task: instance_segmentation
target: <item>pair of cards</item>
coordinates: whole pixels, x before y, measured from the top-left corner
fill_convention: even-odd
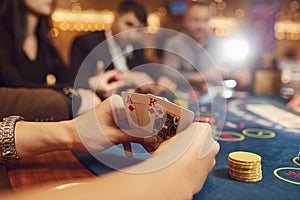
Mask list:
[[[168,101],[167,99],[155,96],[156,95],[148,94],[133,93],[127,92],[122,92],[122,96],[125,107],[125,110],[130,128],[137,129],[141,129],[148,133],[150,137],[151,136],[156,135],[165,140],[166,140],[180,132],[186,129],[192,122],[195,114],[191,111]]]

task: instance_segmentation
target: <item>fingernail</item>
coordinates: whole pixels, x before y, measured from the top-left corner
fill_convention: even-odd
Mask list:
[[[133,158],[133,153],[128,151],[125,151],[126,156],[129,158]]]

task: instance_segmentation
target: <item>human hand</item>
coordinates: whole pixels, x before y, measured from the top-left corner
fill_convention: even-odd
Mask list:
[[[91,89],[95,91],[99,96],[106,98],[112,95],[113,93],[117,88],[122,86],[122,82],[118,82],[118,78],[122,72],[115,70],[108,70],[110,71],[105,71],[98,75],[91,77],[88,81]]]
[[[118,82],[121,78],[123,72],[116,70],[112,70],[104,71],[103,68],[104,64],[102,61],[98,61],[96,70],[98,74],[88,79],[88,83],[91,89],[97,93],[100,97],[102,97],[106,98],[112,95],[112,94],[118,87],[122,87],[122,82]]]
[[[124,170],[126,171],[140,173],[146,172],[145,177],[148,173],[151,177],[156,176],[163,177],[156,186],[160,189],[164,191],[164,197],[167,199],[171,199],[175,197],[173,191],[177,191],[176,198],[179,199],[192,199],[192,196],[198,192],[202,187],[209,173],[215,164],[215,157],[220,149],[219,145],[212,137],[210,125],[206,123],[192,123],[187,129],[162,143],[149,159],[143,162]],[[171,182],[168,180],[180,180],[180,182]],[[172,187],[172,191],[168,189]]]
[[[245,71],[238,71],[234,73],[233,72],[232,78],[237,81],[238,85],[238,87],[244,88],[249,86],[251,81],[251,78],[249,73]]]
[[[214,73],[222,77],[222,79],[228,78],[229,74],[230,74],[230,70],[228,69],[229,68],[222,65],[217,65],[216,64],[215,69],[217,73]],[[213,69],[212,72],[213,74]]]
[[[120,82],[122,82],[122,84],[127,86],[134,87],[134,89],[138,89],[141,92],[145,93],[149,92],[152,93],[152,91],[155,91],[155,87],[157,86],[155,82],[147,73],[138,71],[129,71],[125,73],[122,75]]]
[[[204,82],[212,81],[217,82],[219,82],[225,78],[228,77],[229,74],[229,70],[225,67],[221,65],[215,65],[217,66],[213,66],[202,72],[194,73],[191,78],[191,80],[194,84],[198,84]]]
[[[203,73],[203,77],[205,81],[217,81],[217,82],[224,79],[225,77],[226,79],[229,75],[229,71],[228,68],[227,68],[222,65],[217,65],[215,66],[214,66],[210,68],[204,72]]]
[[[286,104],[287,108],[296,112],[300,112],[300,94],[295,94],[297,95],[293,96],[291,100]]]
[[[182,188],[188,188],[188,191],[183,191],[183,194],[192,195],[198,192],[202,187],[209,173],[215,165],[215,157],[220,149],[219,145],[212,137],[212,130],[210,125],[206,123],[194,123],[184,131],[177,135],[165,144],[163,143],[155,153],[159,154],[164,153],[164,149],[169,149],[166,154],[169,154],[169,158],[175,149],[179,151],[185,148],[187,150],[183,152],[179,159],[175,161],[173,165],[165,169],[170,171],[169,174],[175,167],[175,171],[179,169],[182,173],[177,172],[178,176],[178,180],[181,180],[186,184],[179,187],[178,190]],[[186,196],[181,199],[189,199]]]
[[[143,132],[139,130],[125,130],[126,128],[130,128],[126,125],[127,121],[123,101],[120,95],[113,95],[90,111],[74,119],[73,121],[77,131],[77,134],[74,136],[77,149],[82,151],[97,152],[102,151],[114,145],[122,143],[126,151],[128,156],[132,156],[130,155],[131,149],[130,142],[140,143],[147,151],[152,152],[159,146],[158,140],[154,137],[145,136]],[[118,128],[122,126],[122,130]]]
[[[209,173],[216,164],[215,158],[220,148],[219,144],[213,139],[211,126],[207,123],[193,123],[186,132],[195,132],[195,135],[190,147],[187,151],[181,158],[182,159],[177,162],[181,162],[184,168],[186,169],[182,175],[188,185],[187,185],[190,189],[192,194],[195,194],[200,191]]]
[[[175,82],[174,82],[168,77],[164,76],[160,76],[158,79],[156,87],[154,89],[153,94],[157,95],[163,93],[172,93],[176,90],[177,86]]]
[[[48,199],[49,195],[54,199],[85,199],[88,192],[91,199],[97,199],[100,195],[105,199],[187,199],[192,199],[194,195],[201,189],[208,175],[215,163],[215,157],[219,149],[219,145],[211,140],[211,130],[208,124],[200,123],[194,123],[184,131],[167,141],[148,159],[135,165],[130,166],[124,171],[139,172],[141,167],[148,168],[152,168],[174,155],[173,152],[178,151],[178,147],[183,147],[183,152],[177,157],[162,168],[153,171],[144,171],[144,173],[125,173],[120,170],[115,170],[114,172],[105,174],[99,179],[88,179],[84,180],[84,185],[80,185],[59,191],[49,191],[49,186],[30,192],[16,194],[10,198],[5,195],[5,199],[37,199],[37,197]],[[70,133],[69,125],[65,126],[61,124],[69,123],[70,121],[56,123],[56,130],[49,133],[55,133],[53,139],[46,134],[39,134],[46,123],[41,123],[29,124],[27,131],[30,134],[21,134],[25,131],[19,126],[27,122],[20,122],[16,125],[21,129],[20,136],[25,136],[30,144],[37,145],[30,149],[35,151],[40,149],[40,144],[46,141],[44,152],[48,152],[52,150],[65,149],[67,146],[57,143],[57,139],[61,137],[60,131],[64,132],[61,128],[65,129],[66,133]],[[102,110],[101,118],[106,112],[110,113],[107,102],[112,100],[107,100],[104,104],[100,104],[99,107],[93,110],[96,115],[97,109]],[[89,127],[90,118],[84,114],[80,120],[86,121],[86,130],[85,134],[89,134],[96,131]],[[32,137],[27,137],[32,133],[33,127],[36,134],[35,139],[46,135],[40,142],[32,142]],[[107,131],[121,131],[112,126],[113,130],[107,129]],[[84,148],[80,140],[78,140],[79,147]],[[69,139],[64,137],[62,139],[66,141],[69,146]],[[49,149],[49,144],[57,146]],[[118,134],[112,134],[114,137],[118,138]],[[89,141],[95,143],[102,141]],[[114,193],[116,188],[118,188],[118,192]],[[31,155],[27,157],[32,158],[32,150]],[[77,121],[73,120],[74,124]],[[33,125],[38,127],[34,128]]]

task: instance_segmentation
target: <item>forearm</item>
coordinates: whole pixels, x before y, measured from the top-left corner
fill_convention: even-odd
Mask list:
[[[34,122],[25,122],[21,121],[17,123],[15,129],[15,141],[17,154],[22,158],[30,157],[47,152],[57,150],[72,149],[74,142],[75,129],[71,121],[53,122],[42,122],[38,123]]]
[[[189,189],[182,183],[174,185],[174,178],[170,177],[174,174],[174,170],[160,170],[150,173],[128,173],[117,171],[92,179],[86,180],[82,180],[84,184],[79,184],[69,189],[63,190],[53,190],[49,193],[49,185],[33,190],[13,195],[14,196],[9,195],[6,199],[15,200],[33,200],[37,199],[50,200],[54,199],[59,200],[70,199],[75,200],[88,199],[92,200],[101,199],[113,200],[114,199],[143,199],[147,200],[158,199],[186,199]],[[174,191],[169,189],[174,186],[176,189],[176,195]]]
[[[193,195],[201,189],[209,172],[214,165],[215,161],[214,159],[219,149],[219,147],[211,136],[211,130],[209,124],[203,124],[195,123],[180,134],[169,140],[147,160],[136,165],[130,166],[122,171],[116,171],[103,175],[99,178],[83,181],[87,184],[80,184],[71,188],[63,190],[55,190],[49,191],[49,186],[25,193],[21,193],[17,195],[7,199],[15,200],[20,199],[24,200],[29,199],[31,200],[38,199],[48,200],[53,199],[59,200],[68,199],[76,200],[77,199],[112,199],[144,199],[148,200],[155,199],[192,199]],[[184,150],[183,154],[180,153]]]
[[[174,171],[168,168],[152,172],[144,173],[127,173],[119,171],[114,172],[106,175],[97,180],[87,188],[82,188],[77,190],[77,195],[83,197],[78,199],[86,198],[86,191],[89,191],[89,199],[98,199],[100,194],[102,199],[108,199],[106,200],[115,199],[142,199],[146,200],[161,199],[187,199],[187,193],[190,193],[186,190],[185,184],[177,184],[181,186],[181,187],[174,186],[174,177],[172,177]],[[170,190],[169,187],[176,188],[176,198],[174,194],[174,190]],[[72,198],[71,194],[69,194],[68,197]]]

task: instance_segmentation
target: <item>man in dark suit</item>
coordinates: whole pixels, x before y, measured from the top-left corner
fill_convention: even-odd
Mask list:
[[[71,59],[70,64],[73,69],[74,74],[73,75],[75,82],[75,87],[81,87],[94,89],[100,96],[105,98],[110,95],[117,86],[116,82],[122,73],[147,63],[147,62],[144,58],[142,45],[136,42],[139,34],[139,28],[143,28],[146,23],[147,17],[147,13],[144,7],[140,4],[134,1],[123,1],[119,6],[115,15],[115,18],[110,29],[105,31],[98,31],[86,34],[78,37],[74,40],[71,51]],[[132,84],[138,87],[138,83],[133,83],[133,80],[141,80],[145,83],[153,82],[152,78],[146,73],[139,71],[132,71],[127,79]],[[100,75],[102,80],[99,80]]]

